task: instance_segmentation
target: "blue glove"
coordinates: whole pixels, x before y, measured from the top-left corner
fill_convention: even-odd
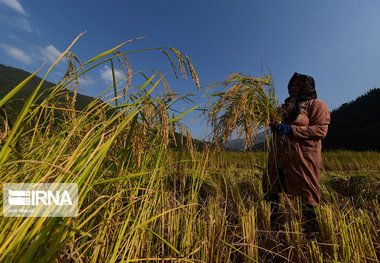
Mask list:
[[[291,126],[283,123],[279,123],[278,125],[277,123],[275,127],[277,132],[279,135],[286,135],[293,132]]]

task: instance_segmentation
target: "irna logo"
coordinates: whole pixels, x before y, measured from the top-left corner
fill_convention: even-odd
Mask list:
[[[39,205],[41,201],[42,205],[50,205],[53,203],[56,205],[73,205],[68,191],[64,191],[60,195],[60,191],[56,191],[54,195],[52,191],[15,191],[9,190],[9,205]]]
[[[78,186],[74,183],[50,183],[42,184],[22,183],[18,184],[14,183],[8,183],[3,186],[3,215],[7,217],[76,217],[78,210]]]

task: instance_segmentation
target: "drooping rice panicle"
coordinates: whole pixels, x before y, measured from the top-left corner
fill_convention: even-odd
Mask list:
[[[271,125],[280,121],[278,110],[279,103],[275,96],[275,92],[271,77],[264,74],[261,78],[256,78],[239,73],[232,74],[223,82],[211,85],[212,88],[219,86],[224,86],[225,91],[215,92],[210,95],[210,99],[216,99],[213,103],[210,102],[208,108],[208,120],[212,127],[213,142],[218,144],[228,142],[232,135],[235,131],[239,140],[244,134],[244,142],[245,148],[252,144],[259,131],[265,130]]]

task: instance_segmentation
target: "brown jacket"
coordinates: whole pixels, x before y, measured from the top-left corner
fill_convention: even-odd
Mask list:
[[[282,191],[293,196],[300,196],[303,203],[317,205],[320,201],[319,179],[322,166],[321,149],[321,140],[326,136],[330,119],[330,113],[325,103],[321,100],[314,99],[300,103],[301,108],[300,113],[295,121],[291,125],[294,132],[288,135],[280,135],[274,134],[274,142],[270,151],[267,169],[264,173],[263,178],[263,190],[273,194],[277,194]],[[279,165],[282,169],[284,177],[279,184],[277,168]]]

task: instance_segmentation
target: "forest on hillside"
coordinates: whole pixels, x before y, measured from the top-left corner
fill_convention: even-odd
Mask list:
[[[375,88],[370,90],[365,94],[350,102],[345,103],[335,110],[331,111],[331,121],[328,133],[326,137],[323,141],[323,146],[324,150],[341,149],[362,151],[373,150],[380,151],[380,139],[379,135],[380,127],[380,113],[379,109],[380,97],[380,88]]]

